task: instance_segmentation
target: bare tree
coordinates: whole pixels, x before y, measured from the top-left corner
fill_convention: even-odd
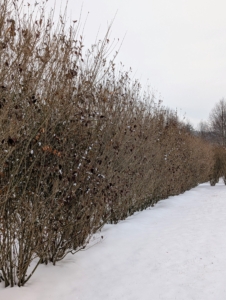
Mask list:
[[[219,143],[218,142],[216,138],[215,133],[210,125],[210,122],[205,121],[201,121],[198,125],[198,136],[203,139],[213,144]]]
[[[214,134],[216,142],[221,145],[224,146],[226,146],[226,101],[223,97],[215,106],[212,110],[209,117],[210,122],[211,130]]]

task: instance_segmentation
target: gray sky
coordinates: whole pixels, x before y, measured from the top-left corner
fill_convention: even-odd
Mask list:
[[[104,35],[110,22],[117,13],[112,29],[111,38],[121,39],[126,35],[117,60],[125,65],[126,69],[132,67],[135,78],[139,79],[144,87],[147,83],[153,88],[163,101],[163,104],[173,109],[177,109],[180,114],[185,115],[194,126],[201,120],[207,120],[210,111],[216,102],[226,95],[226,0],[119,0],[69,0],[69,15],[73,20],[78,18],[83,4],[82,18],[84,21],[89,11],[89,14],[84,33],[86,47],[94,42],[98,29],[100,39]],[[60,6],[61,1],[56,0],[57,10]],[[49,0],[49,5],[53,4],[55,0]]]

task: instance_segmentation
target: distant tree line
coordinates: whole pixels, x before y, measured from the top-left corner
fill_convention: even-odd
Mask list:
[[[220,177],[222,177],[226,185],[226,102],[225,98],[223,98],[217,102],[211,111],[209,117],[207,121],[201,121],[199,125],[199,130],[194,133],[203,139],[213,145],[214,153],[214,161],[215,161],[210,182],[211,185],[215,185],[219,180]]]
[[[226,100],[223,98],[217,102],[213,108],[210,113],[209,118],[207,121],[201,121],[199,125],[199,129],[198,133],[200,137],[201,137],[207,141],[217,145],[225,147],[226,145]]]

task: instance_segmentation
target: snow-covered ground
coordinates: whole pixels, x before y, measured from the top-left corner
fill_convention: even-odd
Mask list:
[[[162,200],[154,207],[138,213],[116,225],[105,225],[100,234],[96,235],[91,247],[74,255],[69,255],[55,267],[51,265],[41,265],[26,286],[21,288],[16,287],[4,289],[1,282],[0,287],[0,300],[114,300],[226,300],[226,187],[221,182],[212,188],[207,182],[181,195]]]

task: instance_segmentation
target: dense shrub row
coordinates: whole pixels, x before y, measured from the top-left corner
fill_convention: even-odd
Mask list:
[[[150,94],[142,94],[139,83],[131,81],[128,72],[116,72],[114,62],[105,57],[111,47],[107,36],[83,54],[83,43],[75,25],[66,30],[63,18],[55,28],[51,16],[46,20],[42,9],[38,13],[22,14],[16,0],[0,0],[0,193],[0,267],[1,277],[5,282],[5,286],[24,285],[40,263],[56,262],[64,258],[67,253],[77,251],[86,245],[91,235],[108,222],[116,223],[137,211],[154,204],[161,199],[184,192],[201,182],[208,181],[213,172],[214,158],[212,146],[189,133],[174,113],[155,103]],[[27,269],[34,258],[38,258],[34,270]]]
[[[214,145],[214,149],[213,147],[214,153],[214,164],[210,177],[210,184],[213,186],[218,182],[220,177],[222,177],[224,181],[225,185],[226,183],[226,148],[218,145]]]

